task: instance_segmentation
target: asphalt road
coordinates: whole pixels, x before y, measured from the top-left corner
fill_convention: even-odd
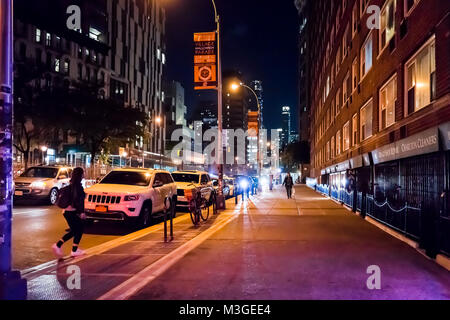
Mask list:
[[[68,227],[62,213],[62,210],[55,206],[44,205],[34,202],[22,202],[16,203],[13,211],[12,256],[14,269],[19,270],[27,269],[55,259],[51,249],[52,244],[59,240]],[[114,222],[100,222],[86,226],[84,235],[81,242],[80,247],[85,249],[93,247],[136,231],[120,223]],[[69,241],[63,248],[65,254],[70,254],[71,244]],[[156,223],[162,222],[157,219]]]

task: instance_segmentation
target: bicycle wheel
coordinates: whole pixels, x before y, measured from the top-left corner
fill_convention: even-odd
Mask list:
[[[217,213],[217,199],[216,194],[212,194],[211,196],[211,200],[210,202],[212,206],[212,211],[215,216]]]
[[[208,220],[209,216],[209,206],[205,199],[203,199],[201,207],[201,213],[200,215],[202,220],[204,221]]]
[[[191,200],[189,206],[190,217],[192,222],[194,225],[198,225],[200,218],[199,220],[199,216],[195,201],[196,200]]]

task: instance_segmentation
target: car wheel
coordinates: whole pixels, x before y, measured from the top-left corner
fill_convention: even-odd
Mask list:
[[[144,228],[150,225],[152,221],[152,208],[150,204],[144,204],[141,210],[141,212],[138,219],[137,220],[137,225],[138,227],[142,227]]]
[[[51,205],[55,205],[57,200],[58,194],[58,189],[54,188],[52,189],[51,190],[49,194],[49,202]]]

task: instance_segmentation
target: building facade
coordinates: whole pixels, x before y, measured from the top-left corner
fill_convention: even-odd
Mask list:
[[[14,56],[16,69],[29,63],[45,66],[43,75],[33,80],[35,88],[59,86],[70,86],[76,83],[91,83],[99,86],[99,95],[105,98],[110,98],[123,102],[125,106],[140,108],[149,115],[150,121],[146,137],[137,137],[135,142],[128,146],[130,153],[155,152],[163,151],[164,126],[155,124],[156,117],[163,116],[161,79],[165,62],[164,34],[165,30],[165,12],[158,1],[110,0],[88,0],[76,1],[81,10],[81,30],[69,30],[66,26],[66,21],[69,16],[66,11],[73,1],[64,0],[58,1],[43,0],[38,2],[18,0],[15,2],[14,25]],[[53,156],[48,162],[54,162],[57,158],[75,165],[89,165],[88,153],[78,152],[68,152],[68,149],[81,149],[82,142],[80,138],[64,134],[59,144],[48,146]],[[39,161],[40,155],[35,154],[41,144],[48,144],[44,136],[35,142],[30,161]],[[17,152],[16,160],[21,161]]]
[[[450,2],[445,0],[356,0],[326,1],[310,1],[308,13],[308,61],[311,72],[309,96],[311,103],[311,159],[313,167],[311,175],[318,180],[316,186],[323,192],[365,213],[420,242],[430,255],[450,252],[449,193],[449,168],[450,74],[449,51]],[[369,6],[380,9],[368,13]],[[380,24],[373,24],[374,13]]]

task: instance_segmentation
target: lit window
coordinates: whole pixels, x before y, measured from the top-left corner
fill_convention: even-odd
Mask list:
[[[339,46],[336,54],[336,76],[337,78],[340,68],[340,62],[341,64],[340,57],[340,48]]]
[[[38,43],[42,42],[41,41],[41,30],[37,28],[36,29],[36,34],[35,41]]]
[[[46,36],[46,46],[51,46],[51,43],[52,37],[50,33],[47,33]]]
[[[395,122],[395,103],[397,99],[397,76],[395,76],[387,82],[380,90],[380,131],[394,124]]]
[[[93,27],[90,27],[89,30],[89,37],[94,40],[96,41],[100,41],[101,33],[102,32],[97,29]]]
[[[341,132],[339,129],[336,134],[336,155],[340,155],[341,153]]]
[[[343,102],[344,106],[345,104],[348,100],[350,97],[350,88],[349,83],[350,75],[348,72],[344,80],[343,87]]]
[[[396,0],[389,0],[386,4],[381,13],[380,29],[379,33],[380,53],[387,46],[389,42],[393,37],[395,33],[395,14]]]
[[[55,72],[59,72],[60,70],[60,59],[56,58],[55,61]]]
[[[355,2],[352,13],[352,38],[357,34],[358,30],[358,10],[357,3]]]
[[[372,136],[372,130],[373,100],[370,100],[366,105],[361,108],[360,113],[360,137],[361,141],[363,141]]]
[[[420,49],[406,65],[406,73],[405,78],[407,82],[407,112],[410,114],[423,108],[430,104],[436,97],[436,71],[435,48],[435,40],[434,35],[425,45],[424,47]]]
[[[64,72],[65,74],[69,74],[70,68],[70,62],[69,60],[65,60],[64,63]]]
[[[355,146],[358,144],[358,139],[357,135],[358,131],[358,118],[356,113],[352,118],[352,145]]]
[[[344,61],[348,53],[349,45],[349,25],[347,24],[344,34],[342,42],[343,46],[342,56],[342,60]]]
[[[348,121],[343,127],[343,151],[347,151],[350,147],[350,124]]]
[[[369,34],[369,35],[362,48],[361,49],[361,79],[367,74],[372,67],[373,59],[372,61],[373,45],[372,34]]]
[[[335,151],[336,153],[335,144],[335,138],[334,135],[331,139],[331,159],[334,159],[335,157]]]
[[[341,105],[342,98],[341,97],[341,90],[340,87],[337,91],[336,98],[336,116],[340,113]]]
[[[358,85],[358,62],[356,58],[354,59],[352,66],[352,92],[355,91]]]

